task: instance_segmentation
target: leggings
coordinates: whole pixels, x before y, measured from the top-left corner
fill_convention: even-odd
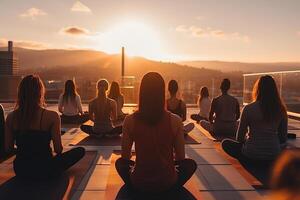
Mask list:
[[[64,124],[81,124],[89,120],[89,115],[85,113],[80,115],[78,114],[79,115],[69,116],[65,115],[61,115],[61,122]]]
[[[14,160],[14,169],[16,176],[21,178],[28,179],[48,179],[52,178],[57,177],[72,166],[77,163],[80,159],[84,157],[85,153],[85,149],[82,147],[78,147],[57,155],[49,159],[32,160],[32,159],[29,160],[27,159],[23,161],[19,159],[17,154],[17,159]]]
[[[198,124],[201,120],[207,120],[208,122],[208,119],[199,115],[200,114],[192,114],[191,117],[191,119],[195,120]]]
[[[99,134],[100,133],[95,133],[93,130],[93,126],[87,125],[81,125],[80,128],[82,131],[90,135],[95,136],[117,136],[121,134],[122,132],[122,126],[117,126],[115,127],[111,130],[107,132]]]
[[[176,188],[181,187],[189,180],[196,170],[197,169],[197,165],[195,161],[191,159],[186,159],[179,161],[175,161],[174,164],[177,170],[178,178],[176,184],[171,188]],[[116,161],[115,165],[117,172],[124,182],[126,186],[130,187],[128,188],[133,188],[130,178],[131,173],[131,169],[134,167],[135,163],[134,161],[121,158],[120,158]]]

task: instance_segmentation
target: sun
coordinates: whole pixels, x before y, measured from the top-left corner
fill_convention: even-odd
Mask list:
[[[155,59],[159,59],[162,57],[163,53],[162,43],[156,30],[149,26],[144,23],[135,21],[127,21],[115,25],[109,28],[106,32],[102,33],[99,37],[98,43],[98,49],[110,53],[119,53],[122,46],[124,46],[127,55],[132,56],[142,56],[148,58]]]

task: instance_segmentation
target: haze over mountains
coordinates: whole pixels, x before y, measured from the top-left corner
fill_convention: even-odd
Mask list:
[[[200,68],[204,68],[218,70],[225,72],[237,71],[253,73],[254,72],[267,72],[280,71],[299,70],[300,68],[300,62],[288,62],[266,63],[250,63],[236,62],[214,61],[181,61],[183,62],[178,62],[178,64],[186,65]]]
[[[114,79],[120,76],[121,71],[120,66],[121,60],[121,56],[117,54],[113,55],[104,53],[105,52],[90,50],[65,50],[59,49],[37,50],[18,48],[14,48],[14,50],[18,56],[22,72],[30,72],[35,71],[48,76],[63,76],[102,77],[106,77]],[[168,77],[177,78],[197,79],[211,77],[221,77],[229,74],[227,72],[236,72],[233,74],[239,74],[247,72],[265,72],[283,70],[293,70],[300,69],[300,63],[250,63],[234,62],[212,61],[189,61],[176,63],[172,63],[149,60],[141,57],[128,57],[126,60],[126,75],[141,76],[148,71],[157,71]],[[6,50],[6,47],[2,47],[0,50]]]

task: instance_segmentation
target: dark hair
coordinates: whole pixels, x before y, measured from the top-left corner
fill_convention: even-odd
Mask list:
[[[23,130],[29,128],[33,120],[36,116],[39,107],[41,107],[45,105],[44,99],[45,89],[42,81],[38,75],[29,75],[25,77],[24,77],[20,83],[18,87],[18,91],[17,100],[15,108],[19,125],[20,130]]]
[[[109,92],[108,97],[112,99],[117,100],[118,97],[122,95],[120,91],[120,88],[118,83],[114,81],[113,81],[110,86],[110,88]]]
[[[287,113],[286,108],[280,96],[275,82],[272,76],[266,75],[261,77],[256,81],[256,82],[253,88],[253,94],[252,92],[253,100],[255,101],[259,101],[260,106],[262,110],[264,120],[268,121],[269,122],[275,119],[277,119],[283,117],[287,118]]]
[[[109,84],[107,80],[105,79],[100,79],[97,83],[97,97],[106,97],[106,92],[108,89]]]
[[[227,93],[227,92],[230,88],[230,86],[231,84],[229,79],[225,78],[224,80],[223,78],[222,84],[221,82],[220,88],[223,93]]]
[[[172,95],[176,94],[178,90],[178,84],[176,80],[170,80],[168,84],[168,90],[170,93]]]
[[[271,187],[275,190],[279,190],[286,189],[290,191],[293,191],[298,192],[300,187],[300,150],[298,149],[295,149],[291,150],[285,150],[277,160],[274,166],[272,174],[271,183],[270,181]]]
[[[76,86],[73,80],[67,80],[65,83],[65,87],[63,95],[63,102],[65,103],[69,101],[74,102],[75,102],[75,99],[77,94],[76,90]]]
[[[146,74],[145,74],[141,82],[139,96],[139,100],[138,111],[135,112],[134,115],[136,118],[145,122],[150,125],[154,125],[158,123],[161,119],[164,113],[165,109],[165,83],[162,77],[159,73],[155,72],[150,72]]]
[[[199,101],[201,102],[203,98],[208,98],[209,96],[209,92],[207,87],[201,87],[200,92],[200,96]]]

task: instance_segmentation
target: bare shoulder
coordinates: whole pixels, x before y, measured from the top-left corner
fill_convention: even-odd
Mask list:
[[[55,111],[50,110],[46,109],[44,111],[44,115],[47,119],[52,120],[57,120],[59,118],[59,114]]]
[[[174,125],[180,125],[182,123],[182,119],[177,115],[172,113],[170,113],[171,123]]]

